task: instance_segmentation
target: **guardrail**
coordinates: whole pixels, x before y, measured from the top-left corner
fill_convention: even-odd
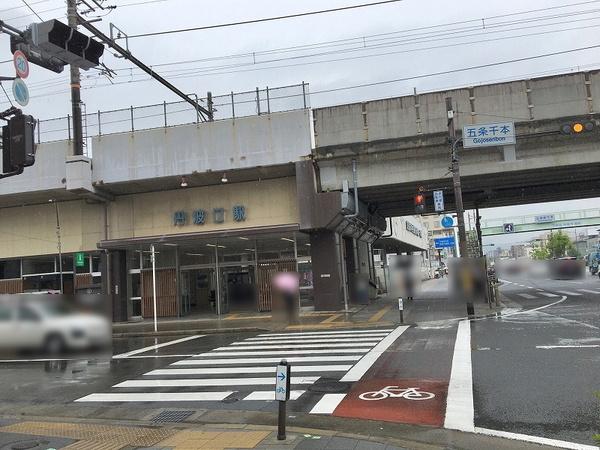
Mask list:
[[[196,123],[201,121],[198,111],[185,101],[177,101],[114,110],[83,114],[83,123],[86,146],[90,148],[90,139],[95,136],[125,132],[134,132],[140,130]],[[301,109],[310,108],[309,87],[307,83],[287,86],[261,89],[257,88],[251,91],[212,96],[212,106],[215,120],[220,120]],[[72,139],[72,116],[67,116],[50,119],[38,120],[36,128],[36,139],[37,143]],[[207,97],[201,98],[193,94],[190,96],[208,108]]]

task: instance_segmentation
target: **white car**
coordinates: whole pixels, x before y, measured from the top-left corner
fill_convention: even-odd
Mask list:
[[[54,355],[66,351],[71,351],[106,348],[111,344],[111,325],[107,319],[97,314],[80,312],[71,309],[58,302],[51,301],[47,299],[31,301],[18,301],[12,295],[10,301],[0,301],[0,350],[6,352],[29,350],[39,350]]]

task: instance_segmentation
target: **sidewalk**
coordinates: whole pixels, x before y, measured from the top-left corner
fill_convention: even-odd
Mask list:
[[[291,325],[284,321],[278,319],[271,313],[248,312],[227,314],[220,318],[212,316],[203,316],[195,318],[163,319],[158,321],[158,333],[154,333],[152,320],[113,324],[113,333],[115,337],[154,335],[177,335],[182,334],[271,331],[299,331],[324,330],[340,328],[383,327],[400,325],[400,316],[398,308],[398,299],[387,296],[382,296],[367,305],[351,305],[349,311],[330,311],[326,312],[314,311],[301,312],[299,324]],[[459,301],[450,301],[447,294],[447,279],[436,279],[423,282],[423,291],[412,300],[404,300],[404,324],[409,325],[419,323],[444,320],[455,320],[467,317],[466,303]],[[490,308],[488,303],[475,303],[475,317],[482,317],[499,313],[506,305]]]

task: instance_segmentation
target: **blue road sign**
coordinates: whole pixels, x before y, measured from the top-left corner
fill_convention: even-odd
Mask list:
[[[435,248],[451,248],[455,247],[455,239],[452,235],[448,237],[440,238],[435,238],[434,240],[434,244]]]
[[[449,228],[453,227],[454,223],[454,221],[452,217],[450,216],[444,216],[441,220],[441,225],[445,228]]]
[[[13,82],[12,89],[15,100],[19,105],[23,106],[27,106],[29,99],[29,92],[27,87],[24,81],[17,77]]]
[[[503,224],[503,229],[504,233],[513,233],[515,232],[514,225],[513,223],[507,223]]]

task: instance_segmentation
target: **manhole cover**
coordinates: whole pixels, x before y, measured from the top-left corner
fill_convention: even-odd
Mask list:
[[[167,411],[163,411],[157,415],[152,419],[152,422],[162,423],[175,422],[182,422],[189,417],[194,414],[195,411],[183,410],[171,410]]]
[[[10,448],[13,450],[25,450],[34,448],[39,446],[41,442],[37,441],[22,441],[24,442],[19,442],[11,445]]]
[[[315,383],[309,386],[308,390],[312,392],[323,393],[343,393],[348,391],[350,387],[350,384],[341,382],[337,380],[333,379],[320,379]]]

